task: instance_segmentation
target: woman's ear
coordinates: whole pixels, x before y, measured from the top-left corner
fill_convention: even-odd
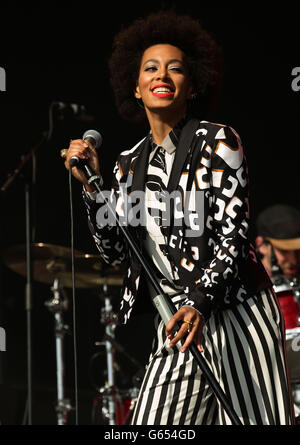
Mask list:
[[[137,99],[141,99],[140,89],[139,88],[138,84],[137,84],[135,89],[134,94]]]

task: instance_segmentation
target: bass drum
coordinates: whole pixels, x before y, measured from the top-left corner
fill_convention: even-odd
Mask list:
[[[300,308],[298,300],[296,297],[295,287],[288,282],[282,281],[281,283],[273,286],[276,295],[281,309],[285,324],[286,345],[287,353],[287,358],[291,382],[294,383],[300,382]]]

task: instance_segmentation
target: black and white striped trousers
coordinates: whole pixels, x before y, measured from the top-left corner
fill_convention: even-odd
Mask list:
[[[206,360],[210,363],[213,372],[243,424],[248,425],[289,425],[293,423],[293,411],[285,357],[285,345],[282,316],[276,298],[272,290],[266,290],[231,309],[220,311],[211,316],[204,327],[202,344]],[[163,323],[156,316],[157,335],[137,402],[132,421],[133,425],[230,425],[231,421],[214,394],[190,352],[181,353],[178,347],[170,348]]]

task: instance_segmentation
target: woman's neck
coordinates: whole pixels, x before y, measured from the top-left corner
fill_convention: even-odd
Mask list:
[[[185,113],[181,113],[180,115],[164,116],[160,114],[154,113],[147,113],[149,123],[154,141],[159,145],[162,143],[165,138],[179,121],[181,120]]]

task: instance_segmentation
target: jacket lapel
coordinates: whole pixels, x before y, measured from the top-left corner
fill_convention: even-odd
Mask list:
[[[174,161],[172,168],[171,174],[169,180],[167,189],[169,193],[177,189],[183,167],[190,147],[193,139],[195,135],[195,132],[199,125],[199,120],[194,118],[189,120],[182,130],[180,136],[177,148],[176,149]]]
[[[133,173],[133,176],[131,188],[128,192],[131,193],[135,191],[145,191],[146,176],[148,168],[148,162],[151,146],[149,137],[148,135],[142,143],[134,161],[132,163],[130,167]],[[145,230],[144,226],[139,225],[131,228],[141,243],[141,241],[145,235]],[[131,227],[129,224],[129,230]]]
[[[146,176],[148,167],[148,162],[150,151],[150,144],[149,137],[148,135],[142,143],[140,147],[139,153],[137,153],[137,157],[134,162],[134,165],[132,165],[133,172],[133,176],[131,192],[139,190],[140,191],[144,191],[145,189]]]

